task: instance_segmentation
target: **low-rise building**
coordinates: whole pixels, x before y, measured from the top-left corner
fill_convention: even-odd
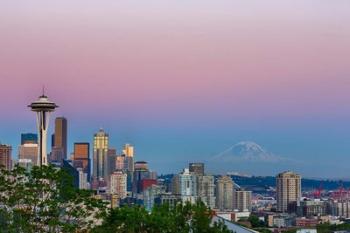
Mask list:
[[[317,225],[319,222],[319,220],[315,218],[307,218],[304,217],[300,218],[296,218],[296,224],[294,224],[298,227],[313,227],[317,226]]]

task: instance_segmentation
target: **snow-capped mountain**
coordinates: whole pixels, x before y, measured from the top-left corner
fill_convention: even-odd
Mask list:
[[[224,151],[214,156],[214,159],[219,159],[225,161],[237,161],[242,160],[240,161],[262,162],[279,162],[288,160],[288,159],[275,155],[271,153],[266,150],[261,146],[254,142],[248,141],[242,141],[230,147]]]

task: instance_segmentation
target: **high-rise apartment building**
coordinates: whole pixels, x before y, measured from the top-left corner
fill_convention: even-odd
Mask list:
[[[38,142],[38,135],[33,133],[22,133],[21,136],[21,145],[26,144],[37,144]]]
[[[197,175],[204,176],[204,163],[190,163],[189,166],[189,170],[190,172],[195,174]]]
[[[108,180],[107,161],[107,155],[109,147],[109,135],[102,129],[100,129],[94,136],[93,158],[93,174],[94,178],[98,180],[103,179],[106,181]]]
[[[0,144],[0,166],[4,168],[5,170],[9,170],[11,169],[11,165],[12,161],[11,162],[12,147],[8,145]]]
[[[240,212],[250,212],[252,207],[251,203],[252,193],[251,191],[239,190],[234,190],[233,195],[233,209],[236,210]]]
[[[288,171],[289,172],[284,172],[277,175],[276,178],[276,185],[277,207],[277,211],[282,212],[286,212],[288,209],[288,205],[294,202],[296,202],[300,201],[301,195],[301,176],[292,172]]]
[[[223,176],[219,178],[216,185],[216,207],[221,210],[232,210],[233,208],[233,188],[234,184],[232,180],[229,176]]]
[[[215,191],[214,176],[210,175],[206,175],[202,176],[197,176],[197,180],[198,196],[203,203],[208,207],[212,209],[216,208],[215,207]]]
[[[52,150],[50,161],[55,162],[62,163],[64,159],[67,159],[67,119],[63,117],[57,117],[55,120],[55,132],[53,137],[53,141]]]
[[[38,154],[38,144],[32,143],[27,143],[20,145],[18,149],[19,154],[19,159],[31,160],[32,165],[38,166],[39,165]],[[25,142],[27,142],[26,140]]]
[[[127,174],[121,171],[116,171],[112,173],[110,177],[109,188],[110,193],[118,196],[118,198],[122,199],[127,197]]]
[[[181,172],[178,176],[179,188],[179,193],[181,196],[183,202],[189,202],[194,203],[196,202],[198,198],[198,195],[197,190],[198,192],[197,185],[197,176],[193,173],[189,172],[189,168],[185,168],[182,173]]]
[[[80,142],[78,143],[74,143],[74,148],[73,161],[74,167],[78,168],[78,167],[82,168],[82,171],[87,174],[87,182],[90,182],[91,178],[91,169],[90,150],[90,144],[86,142]]]

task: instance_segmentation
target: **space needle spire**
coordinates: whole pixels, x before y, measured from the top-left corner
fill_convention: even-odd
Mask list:
[[[45,94],[45,90],[43,86],[43,92],[41,96],[39,96],[38,100],[37,100],[33,102],[29,105],[27,106],[32,109],[30,110],[37,113],[37,119],[38,137],[39,135],[38,142],[39,145],[38,150],[38,159],[37,163],[39,166],[46,165],[48,164],[47,157],[47,132],[49,120],[49,117],[50,113],[54,111],[58,106],[53,102],[49,101],[48,97]]]

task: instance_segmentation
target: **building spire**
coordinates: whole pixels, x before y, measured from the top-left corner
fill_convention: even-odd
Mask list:
[[[43,85],[42,88],[42,97],[45,97],[45,85]]]

